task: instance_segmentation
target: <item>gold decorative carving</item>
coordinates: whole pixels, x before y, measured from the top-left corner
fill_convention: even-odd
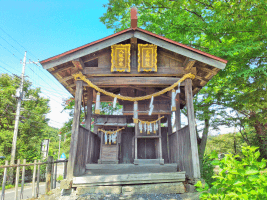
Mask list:
[[[152,44],[138,44],[138,72],[157,72],[157,46]]]
[[[111,72],[130,72],[130,49],[131,45],[129,44],[121,44],[117,45],[112,45],[111,48]]]

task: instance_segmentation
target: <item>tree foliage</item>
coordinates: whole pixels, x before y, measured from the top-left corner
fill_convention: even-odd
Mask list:
[[[212,177],[216,180],[212,184],[212,186],[209,191],[202,194],[200,199],[223,199],[227,200],[234,199],[266,199],[267,195],[267,173],[266,168],[267,160],[263,159],[259,160],[260,154],[257,147],[251,147],[242,147],[242,154],[240,155],[227,154],[223,159],[219,161],[216,153],[213,155],[216,160],[212,161],[214,165],[219,165],[220,169],[219,174]],[[196,185],[199,191],[207,190],[209,188],[207,186],[203,188],[202,183],[199,181]]]
[[[36,98],[36,100],[22,101],[20,116],[19,128],[17,140],[16,155],[16,159],[25,159],[29,162],[33,162],[34,159],[40,159],[41,157],[40,152],[42,138],[43,139],[53,138],[56,135],[52,133],[58,132],[58,130],[48,126],[48,120],[45,115],[50,111],[48,104],[49,100],[45,98],[41,97],[40,88],[33,88],[30,82],[26,80],[24,84],[23,92],[24,90],[26,99],[30,95]],[[0,77],[0,117],[0,155],[5,156],[7,160],[10,160],[10,156],[12,145],[13,135],[14,131],[15,117],[17,103],[17,99],[15,97],[16,90],[19,86],[20,82],[20,78],[16,76],[11,76],[7,74],[1,74]],[[4,161],[0,161],[2,165]]]
[[[195,0],[191,1],[185,0],[180,1],[150,0],[109,0],[108,4],[103,6],[107,8],[107,12],[99,19],[109,28],[114,28],[116,32],[130,27],[130,8],[135,5],[138,9],[138,26],[147,30],[209,53],[228,60],[227,67],[219,72],[199,93],[195,98],[195,108],[198,119],[202,119],[204,124],[203,135],[207,134],[212,124],[216,126],[220,123],[228,125],[241,127],[241,132],[246,139],[245,127],[249,126],[254,128],[257,135],[256,139],[261,152],[264,157],[267,157],[267,143],[266,139],[267,133],[267,98],[266,85],[267,81],[266,64],[267,58],[266,53],[267,33],[266,16],[267,6],[265,1],[258,0],[242,1],[235,0],[231,1]],[[220,108],[222,112],[215,114],[214,109]]]

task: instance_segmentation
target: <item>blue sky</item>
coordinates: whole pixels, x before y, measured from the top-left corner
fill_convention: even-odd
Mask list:
[[[25,49],[27,52],[27,61],[30,59],[34,61],[46,59],[77,47],[107,36],[115,32],[114,30],[108,29],[101,23],[99,19],[107,9],[102,6],[108,2],[108,0],[95,1],[91,0],[87,1],[73,1],[63,0],[52,1],[30,0],[17,1],[11,0],[0,0],[0,73],[13,73],[19,75],[21,74],[22,66],[19,61],[23,59]],[[26,74],[35,87],[41,87],[43,95],[50,99],[51,113],[46,116],[51,119],[49,124],[54,127],[62,127],[63,123],[68,120],[68,113],[61,113],[62,109],[62,98],[70,97],[70,94],[59,84],[57,80],[41,67],[32,64],[26,66]]]

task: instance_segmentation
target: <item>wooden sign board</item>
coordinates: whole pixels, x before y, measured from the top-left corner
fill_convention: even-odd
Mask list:
[[[130,49],[131,45],[129,44],[121,44],[117,45],[112,45],[111,48],[111,72],[130,72]]]
[[[157,72],[157,46],[152,44],[138,44],[138,72]]]

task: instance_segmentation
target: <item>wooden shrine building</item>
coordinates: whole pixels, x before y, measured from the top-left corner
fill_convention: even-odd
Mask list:
[[[131,28],[119,32],[104,38],[42,61],[43,68],[47,70],[75,97],[75,107],[73,123],[67,176],[69,180],[85,176],[91,173],[90,166],[94,166],[97,171],[107,164],[117,164],[122,172],[124,166],[133,167],[139,167],[140,173],[144,173],[146,168],[141,167],[150,164],[161,167],[164,173],[164,167],[174,166],[177,173],[182,171],[189,177],[196,179],[200,178],[200,171],[194,115],[193,98],[206,83],[222,69],[226,66],[227,61],[218,57],[168,39],[137,27],[137,9],[131,9]],[[123,106],[122,115],[100,115],[100,102],[108,102],[112,105],[114,101]],[[186,105],[188,114],[188,125],[182,128],[181,123],[180,110]],[[86,109],[85,127],[80,126],[80,112],[82,106]],[[171,117],[171,113],[175,113],[175,127],[173,132]],[[94,130],[91,132],[91,124],[94,117]],[[96,109],[92,113],[92,106],[96,102]],[[167,124],[163,128],[162,123]]]

